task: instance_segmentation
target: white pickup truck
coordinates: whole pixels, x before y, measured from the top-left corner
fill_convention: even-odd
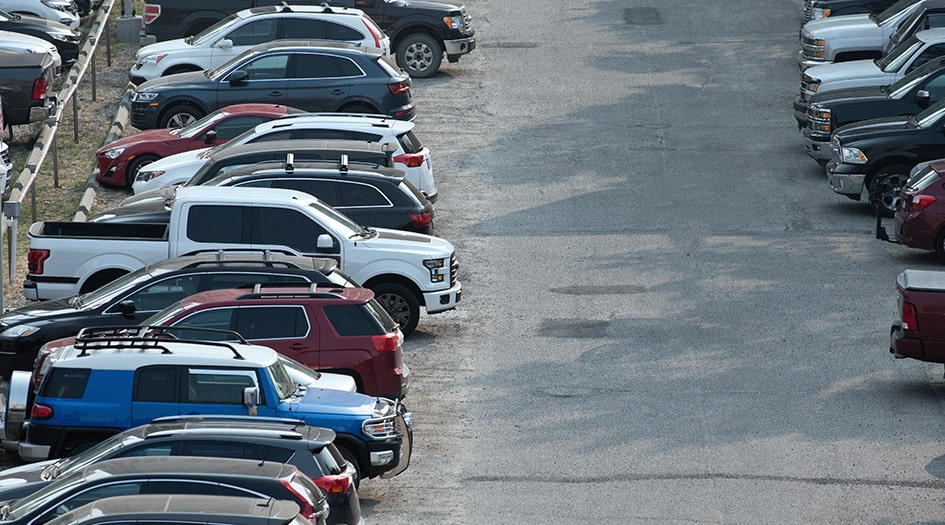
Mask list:
[[[179,190],[173,203],[169,224],[136,224],[69,222],[36,222],[29,229],[28,273],[24,285],[24,293],[28,299],[56,299],[93,290],[130,271],[163,259],[213,249],[269,249],[301,255],[327,257],[338,260],[340,268],[363,286],[374,290],[376,298],[399,324],[406,336],[417,326],[421,305],[429,315],[455,308],[461,297],[461,284],[457,278],[458,266],[452,243],[440,238],[407,232],[362,227],[311,196],[297,191],[277,189],[196,186]]]

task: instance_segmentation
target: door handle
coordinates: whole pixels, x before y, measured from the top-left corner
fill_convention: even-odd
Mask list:
[[[273,91],[271,92],[270,92],[269,96],[274,97],[280,97],[284,94],[280,91]]]
[[[332,91],[333,96],[334,95],[341,95],[345,93],[345,90],[340,89],[336,89]]]
[[[289,345],[289,348],[293,350],[303,350],[308,348],[308,345],[301,343],[293,343]]]

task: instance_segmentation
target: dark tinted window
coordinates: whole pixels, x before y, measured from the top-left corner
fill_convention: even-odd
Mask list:
[[[270,306],[250,307],[238,308],[236,330],[248,340],[299,338],[305,337],[309,330],[308,319],[303,307],[299,306]]]
[[[323,310],[337,333],[342,336],[383,335],[386,331],[382,324],[368,307],[361,305],[326,305]]]
[[[330,129],[297,129],[292,132],[292,139],[338,139],[371,142],[378,142],[382,139],[381,135],[357,131]]]
[[[194,403],[243,405],[243,390],[248,387],[253,387],[257,386],[253,372],[230,372],[207,370],[190,370],[188,377],[188,389],[187,402]]]
[[[323,228],[308,217],[295,210],[269,207],[254,208],[255,215],[252,244],[261,245],[286,246],[303,253],[314,253],[316,249],[316,242],[317,236],[326,232]]]
[[[161,280],[145,287],[122,300],[131,300],[135,305],[136,311],[155,311],[160,310],[175,302],[200,291],[201,275],[184,275]]]
[[[261,123],[271,120],[270,118],[261,116],[240,116],[227,119],[213,128],[216,132],[218,139],[223,139],[228,140],[234,138],[239,135]]]
[[[266,80],[285,79],[287,74],[287,68],[289,61],[289,54],[265,55],[240,66],[239,69],[248,72],[248,80]]]
[[[178,444],[178,455],[185,456],[218,457],[271,461],[281,463],[287,462],[293,456],[293,451],[289,449],[247,443],[212,441],[183,441]]]
[[[148,493],[157,494],[180,494],[203,495],[219,495],[217,484],[208,482],[177,480],[169,481],[153,480],[148,483]]]
[[[281,131],[275,132],[263,135],[247,140],[246,144],[252,143],[270,141],[286,140],[289,139],[294,138],[291,130],[283,130]]]
[[[360,76],[362,73],[359,67],[349,58],[315,53],[301,53],[293,56],[292,78],[331,78],[353,76]]]
[[[187,219],[187,237],[191,240],[199,242],[218,243],[244,243],[248,242],[243,237],[245,230],[243,226],[243,208],[236,206],[198,206],[190,207],[189,215]]]
[[[310,18],[282,18],[282,39],[312,40],[313,39],[326,39],[326,34],[325,23],[321,20]]]
[[[310,283],[311,280],[303,276],[292,275],[288,274],[277,274],[266,272],[257,272],[259,273],[234,274],[210,274],[206,276],[209,281],[208,289],[221,289],[236,288],[259,283],[274,282],[287,282]]]
[[[44,381],[41,395],[47,397],[73,399],[82,398],[90,376],[90,369],[52,368]]]
[[[139,447],[137,448],[129,447],[129,450],[123,450],[114,457],[167,457],[172,455],[174,447],[173,443],[163,443]]]
[[[312,451],[313,456],[316,458],[316,462],[325,474],[332,475],[340,474],[344,469],[344,463],[345,461],[335,447],[323,447]]]
[[[220,308],[214,308],[197,312],[173,323],[174,327],[191,327],[208,328],[222,330],[232,330],[232,318],[236,310],[236,307],[222,307]]]
[[[937,45],[932,45],[925,49],[921,53],[910,65],[907,71],[907,73],[913,70],[932,59],[945,55],[945,44],[939,44]]]
[[[364,35],[350,27],[330,22],[325,23],[326,38],[330,40],[336,40],[351,41],[357,43],[364,39]]]
[[[314,196],[333,207],[341,204],[338,197],[337,192],[336,183],[332,181],[320,179],[281,179],[272,181],[272,187],[277,188],[297,190]]]
[[[146,482],[131,482],[111,484],[92,488],[76,495],[63,501],[56,502],[55,508],[35,520],[34,524],[46,523],[56,517],[87,504],[97,500],[109,497],[132,495],[143,493]]]
[[[339,182],[339,190],[343,197],[343,202],[344,206],[353,207],[388,207],[392,205],[389,199],[376,187],[368,184],[355,182]]]
[[[178,389],[178,376],[177,369],[173,367],[148,367],[139,369],[136,373],[133,400],[140,402],[176,402]]]
[[[267,42],[275,39],[277,19],[254,20],[230,32],[226,37],[231,40],[234,46],[251,46]]]
[[[418,153],[422,150],[423,146],[418,137],[411,131],[410,131],[397,137],[403,149],[407,153]]]

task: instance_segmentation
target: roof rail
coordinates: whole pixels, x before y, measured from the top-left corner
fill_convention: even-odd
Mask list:
[[[263,291],[260,289],[264,286],[268,288],[273,287],[300,287],[298,283],[257,283],[252,286],[253,292],[239,296],[236,300],[249,299],[290,298],[340,299],[339,293],[342,289],[336,286],[329,290],[318,290],[319,283],[313,283],[309,285],[307,291]]]
[[[286,154],[285,172],[290,175],[294,173],[294,154],[290,152]]]
[[[249,436],[264,437],[299,440],[303,439],[303,435],[293,430],[258,429],[252,428],[178,428],[172,429],[155,431],[147,434],[147,438],[153,438],[180,435],[194,435],[209,434],[216,435],[224,433],[228,436]]]
[[[301,419],[259,416],[237,415],[194,414],[176,415],[159,417],[152,420],[151,423],[179,422],[194,421],[235,421],[267,423],[276,423],[295,426],[302,425],[306,425],[305,421]]]
[[[238,333],[233,331],[193,327],[142,326],[126,327],[99,326],[82,328],[76,337],[74,347],[80,351],[77,357],[89,356],[92,351],[111,349],[158,349],[163,354],[170,354],[174,353],[163,343],[171,342],[176,343],[195,344],[225,348],[232,352],[235,359],[241,360],[245,359],[232,344],[224,342],[195,339],[183,339],[173,333],[186,331],[210,333],[216,335],[225,334],[243,344],[250,344]]]
[[[181,255],[186,256],[199,255],[209,253],[217,253],[219,258],[220,252],[237,253],[268,253],[267,258],[273,254],[288,255],[298,256],[299,253],[286,249],[265,249],[241,248],[203,249],[195,250]]]

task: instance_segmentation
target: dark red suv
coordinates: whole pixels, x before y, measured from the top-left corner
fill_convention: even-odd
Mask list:
[[[945,158],[931,162],[914,173],[903,187],[900,194],[900,202],[895,213],[895,236],[898,243],[911,247],[927,250],[934,250],[943,261],[945,261],[945,177]]]
[[[364,288],[343,288],[335,285],[315,284],[308,287],[257,284],[251,287],[206,291],[187,297],[151,317],[143,324],[168,326],[210,328],[236,331],[248,341],[267,346],[316,370],[347,374],[354,378],[360,392],[370,395],[399,399],[406,395],[409,383],[409,370],[403,361],[402,332],[384,309],[374,299],[374,292]]]

